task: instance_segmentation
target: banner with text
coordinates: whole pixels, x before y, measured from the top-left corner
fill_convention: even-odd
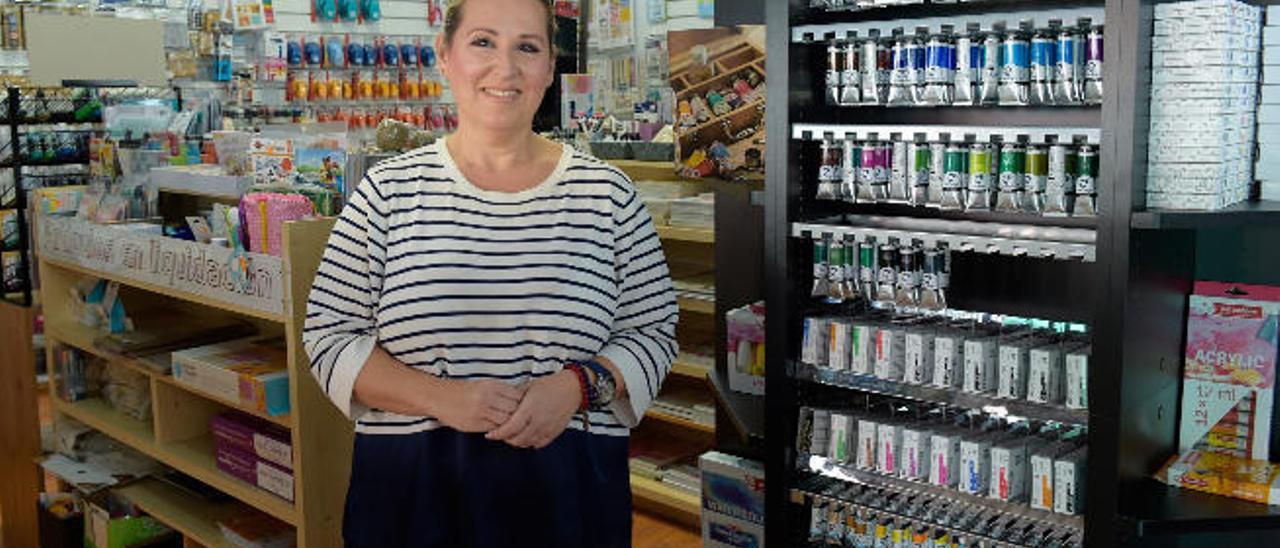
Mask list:
[[[252,253],[237,254],[229,248],[131,231],[76,219],[45,216],[39,222],[39,252],[42,258],[66,262],[119,278],[125,283],[134,280],[225,303],[272,314],[283,314],[283,266],[281,257]],[[243,268],[239,259],[242,255],[245,260]]]

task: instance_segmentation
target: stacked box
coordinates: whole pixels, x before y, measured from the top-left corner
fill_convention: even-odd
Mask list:
[[[1257,114],[1258,130],[1258,154],[1255,175],[1261,186],[1261,198],[1265,200],[1280,200],[1280,6],[1268,6],[1265,16],[1265,25],[1262,30],[1262,83]]]
[[[1257,83],[1260,77],[1262,13],[1258,8],[1235,0],[1198,0],[1156,5],[1152,54],[1151,117],[1148,154],[1147,203],[1148,208],[1216,210],[1247,199],[1253,176],[1255,142],[1264,138],[1253,133],[1259,121]],[[1277,141],[1280,145],[1280,126],[1276,126]]]

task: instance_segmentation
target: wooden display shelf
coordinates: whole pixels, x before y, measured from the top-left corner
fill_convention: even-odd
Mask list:
[[[232,401],[222,397],[204,392],[180,382],[169,374],[158,373],[135,359],[98,348],[92,343],[98,334],[96,330],[75,322],[62,321],[46,318],[46,336],[57,342],[80,350],[112,363],[124,366],[158,381],[173,386],[200,397],[215,402],[242,413],[251,415],[290,429],[293,423],[291,414],[273,416],[257,409],[244,406],[238,402]]]
[[[707,434],[715,434],[715,424],[706,424],[669,414],[657,410],[651,409],[646,413],[646,417],[683,428]]]
[[[287,320],[283,314],[276,314],[211,298],[150,283],[118,274],[85,267],[46,257],[41,257],[42,266],[50,266],[119,283],[169,297],[218,309],[242,315],[261,319],[277,323],[283,323]]]
[[[672,366],[671,374],[673,374],[700,380],[706,380],[711,371],[712,366],[708,365],[703,365],[683,360],[678,356]]]
[[[224,538],[218,525],[218,521],[254,511],[253,509],[235,501],[210,501],[202,500],[155,479],[148,478],[114,489],[116,493],[129,500],[139,508],[159,521],[183,534],[186,538],[194,541],[207,548],[234,548],[233,544]]]
[[[678,241],[710,244],[715,242],[715,234],[714,229],[682,227],[667,225],[656,225],[655,228],[660,239],[670,241]]]
[[[632,472],[630,478],[633,496],[641,503],[659,507],[667,515],[687,524],[696,525],[700,523],[701,500],[699,495],[689,493],[655,480],[637,474]]]
[[[247,484],[217,469],[212,437],[204,437],[172,443],[157,443],[149,423],[134,419],[112,408],[100,399],[91,399],[78,402],[66,402],[54,397],[53,404],[55,409],[169,466],[195,478],[283,521],[296,525],[298,518],[293,504],[268,492]]]
[[[682,296],[677,296],[677,302],[680,310],[697,313],[715,315],[715,301],[712,299],[707,299]]]

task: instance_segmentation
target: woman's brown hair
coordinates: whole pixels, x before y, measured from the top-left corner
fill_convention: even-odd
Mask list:
[[[468,0],[450,0],[445,12],[443,41],[445,46],[449,46],[461,22],[464,6]],[[553,57],[556,53],[555,39],[557,31],[556,19],[552,5],[552,0],[536,0],[544,8],[546,15],[546,26],[548,46]]]

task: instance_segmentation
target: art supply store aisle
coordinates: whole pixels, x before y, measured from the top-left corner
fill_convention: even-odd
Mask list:
[[[1027,2],[855,2],[795,0],[768,4],[769,60],[767,211],[767,543],[786,546],[1199,546],[1217,542],[1268,543],[1280,526],[1273,399],[1277,350],[1274,271],[1253,256],[1280,228],[1267,179],[1276,159],[1264,155],[1276,118],[1269,108],[1271,29],[1280,22],[1276,6],[1234,0]]]
[[[351,388],[332,363],[363,343],[350,340],[434,315],[429,304],[411,301],[413,318],[367,320],[368,304],[354,286],[374,278],[377,255],[400,244],[375,241],[378,214],[458,215],[463,219],[439,238],[464,240],[457,262],[504,256],[565,226],[599,236],[600,226],[515,221],[490,190],[469,198],[431,186],[450,182],[431,175],[402,181],[403,173],[441,169],[441,138],[454,139],[463,115],[441,67],[438,45],[449,3],[440,0],[286,1],[0,3],[0,82],[8,89],[0,134],[0,277],[1,387],[0,531],[3,547],[246,546],[262,547],[359,545],[362,533],[343,530],[356,427],[333,400]],[[712,29],[728,4],[699,0],[593,0],[546,2],[556,22],[557,83],[534,116],[534,132],[606,162],[562,175],[615,191],[620,186],[582,172],[613,171],[634,181],[635,198],[612,206],[646,208],[657,236],[634,246],[661,245],[680,318],[672,333],[617,328],[619,351],[645,364],[673,363],[628,440],[626,479],[630,483],[634,546],[694,546],[738,535],[760,535],[763,518],[764,307],[762,297],[765,52],[763,27]],[[526,314],[495,315],[504,303],[487,302],[443,315],[498,317],[472,341],[450,336],[460,324],[429,328],[444,349],[412,366],[431,373],[440,361],[477,366],[474,377],[514,383],[545,371],[510,371],[514,356],[490,359]],[[595,310],[598,279],[653,288],[652,264],[634,276],[523,280],[524,270],[469,263],[449,265],[501,283],[580,287],[591,296],[563,299]],[[588,404],[609,396],[601,370],[546,359],[545,349],[579,348],[578,340],[516,341],[539,359],[573,370]],[[360,428],[411,428],[428,419],[412,415],[399,424],[375,409]],[[65,48],[70,27],[102,44],[88,64],[83,50]],[[643,266],[569,251],[568,256],[626,271]],[[478,286],[473,279],[443,280],[442,296]],[[539,258],[540,270],[581,273],[584,269]],[[534,301],[547,295],[522,286],[506,299]],[[582,326],[555,324],[548,331],[577,334]],[[592,326],[605,320],[578,313],[576,322]],[[677,340],[680,352],[667,357],[666,336]],[[654,296],[624,295],[627,307]],[[668,34],[677,35],[678,52],[668,52]],[[344,333],[315,335],[342,322]],[[363,180],[391,179],[359,190]]]

